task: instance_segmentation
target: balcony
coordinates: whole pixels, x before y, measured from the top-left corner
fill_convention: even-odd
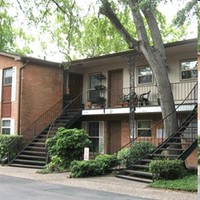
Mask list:
[[[154,85],[146,86],[141,86],[135,87],[135,93],[131,95],[130,88],[123,88],[115,90],[108,90],[110,89],[102,90],[92,90],[88,92],[86,97],[87,101],[85,103],[85,107],[82,114],[111,114],[130,113],[130,98],[135,99],[131,102],[134,102],[135,110],[136,113],[145,112],[161,112],[160,102],[159,95],[157,91],[157,87]],[[194,82],[183,82],[175,83],[171,84],[172,90],[174,97],[175,105],[178,105],[184,101],[184,107],[182,106],[183,110],[190,110],[193,108],[187,107],[193,105],[197,102],[197,86],[195,89],[190,95],[191,90],[193,89],[197,82],[193,81]]]

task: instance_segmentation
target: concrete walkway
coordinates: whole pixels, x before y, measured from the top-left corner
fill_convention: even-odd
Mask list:
[[[117,193],[135,196],[146,198],[161,200],[197,200],[197,193],[186,192],[167,190],[159,189],[155,189],[149,188],[147,184],[138,182],[132,181],[116,178],[112,176],[107,176],[87,178],[81,178],[75,179],[69,178],[69,172],[62,173],[58,173],[48,174],[44,175],[36,173],[36,169],[19,168],[4,166],[0,166],[0,174],[5,175],[29,179],[38,180],[42,182],[45,182],[57,184],[84,188],[102,191],[112,192]]]

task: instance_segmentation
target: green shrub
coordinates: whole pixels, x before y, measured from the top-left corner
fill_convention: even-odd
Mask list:
[[[198,164],[200,164],[200,136],[198,136]]]
[[[124,166],[128,165],[127,164],[127,161],[130,156],[129,157],[130,153],[130,148],[123,148],[125,149],[121,149],[117,154],[117,159],[119,163],[119,165]]]
[[[16,148],[10,148],[10,153],[9,150],[9,145],[12,141],[16,139],[18,140],[17,143],[18,143],[21,137],[17,135],[0,135],[0,162],[1,164],[2,160],[8,158],[9,155],[11,158],[17,154],[18,152],[18,148],[17,150],[18,145],[17,144]]]
[[[70,165],[71,161],[76,160],[82,160],[84,152],[84,147],[90,146],[90,142],[88,138],[88,134],[82,129],[66,129],[62,127],[58,129],[58,131],[55,136],[47,140],[48,150],[50,158],[50,160],[54,162],[52,159],[56,156],[59,158],[62,163],[58,163],[60,164],[62,168],[68,168]]]
[[[136,161],[143,156],[151,152],[156,148],[152,143],[148,142],[136,142],[132,144],[129,151],[126,153],[128,154],[127,157],[126,165],[127,167],[132,164],[132,163]]]
[[[70,176],[74,178],[85,177],[95,176],[99,175],[103,175],[108,173],[111,172],[113,167],[117,165],[116,164],[117,160],[116,155],[112,155],[104,154],[103,155],[99,155],[94,159],[96,160],[80,161],[72,161],[70,166],[71,174]]]
[[[150,170],[154,175],[156,179],[160,179],[171,180],[181,178],[185,175],[186,171],[184,167],[183,161],[182,160],[174,159],[175,160],[163,159],[165,160],[161,159],[163,160],[154,160],[150,162]]]

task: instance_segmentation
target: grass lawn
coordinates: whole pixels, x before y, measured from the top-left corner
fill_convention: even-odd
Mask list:
[[[149,184],[149,187],[158,188],[167,189],[180,190],[185,191],[196,192],[198,190],[198,186],[197,175],[189,175],[181,179],[171,180],[157,180],[152,183]]]

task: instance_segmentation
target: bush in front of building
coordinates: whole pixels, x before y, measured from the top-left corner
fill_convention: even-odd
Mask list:
[[[114,167],[118,164],[116,155],[101,154],[103,155],[98,155],[94,160],[82,161],[75,161],[71,162],[70,169],[71,172],[70,177],[75,178],[86,177],[104,175],[110,173]]]
[[[200,164],[200,134],[198,137],[198,164]]]
[[[129,148],[125,148],[121,150],[117,153],[117,155],[120,165],[127,167],[128,167],[133,163],[143,156],[153,151],[156,147],[152,143],[148,142],[141,141],[143,142],[134,142]]]
[[[154,160],[150,162],[150,170],[153,174],[155,179],[159,179],[172,180],[184,177],[185,173],[186,175],[186,170],[184,166],[184,162],[182,160],[176,159],[171,160],[167,159],[163,159],[159,160]]]
[[[21,137],[17,135],[0,135],[0,163],[4,163],[8,161],[8,157],[10,156],[10,158],[11,158],[18,153],[18,148],[17,150],[18,145],[17,144],[15,149],[15,147],[9,148],[10,147],[9,145],[13,140],[17,140],[16,142],[18,143],[19,142]]]
[[[85,130],[81,129],[67,129],[63,127],[62,127],[60,128],[59,128],[55,136],[52,137],[47,140],[48,151],[50,159],[50,163],[48,164],[47,168],[52,165],[52,170],[53,168],[57,169],[62,168],[66,169],[69,168],[70,164],[73,160],[83,160],[84,148],[89,146],[91,142],[88,138],[88,135]]]

